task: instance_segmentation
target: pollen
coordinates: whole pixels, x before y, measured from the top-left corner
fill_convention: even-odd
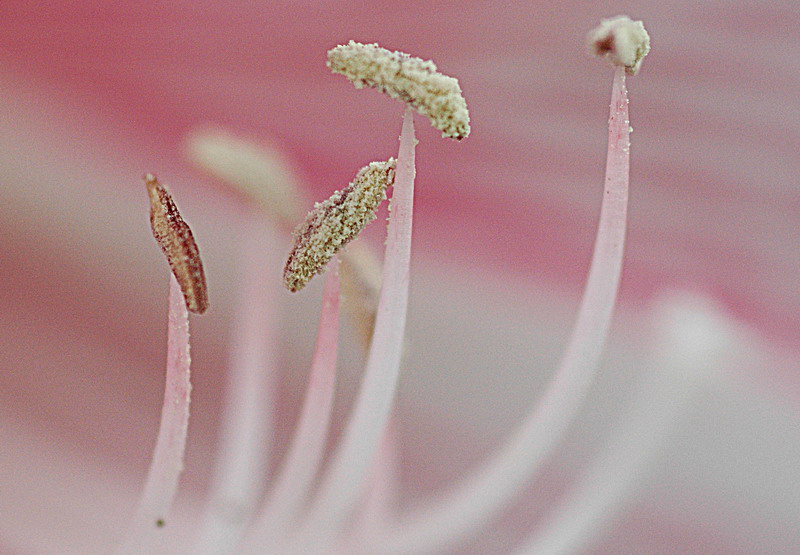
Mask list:
[[[386,198],[386,189],[394,183],[396,160],[391,158],[385,162],[373,162],[360,170],[353,181],[344,189],[336,192],[326,201],[318,203],[294,232],[294,245],[284,268],[284,284],[290,291],[295,292],[303,288],[314,275],[322,272],[325,266],[337,252],[360,233],[366,225],[376,218],[375,212]]]
[[[162,185],[153,174],[147,174],[144,178],[150,200],[150,219],[153,235],[164,253],[183,294],[188,310],[201,315],[208,307],[208,299],[206,283],[203,267],[198,248],[190,228],[182,218],[166,186]]]
[[[622,15],[613,18],[601,20],[601,24],[590,32],[587,36],[587,44],[591,53],[597,56],[606,58],[613,66],[624,66],[627,74],[636,75],[640,69],[642,61],[650,50],[650,37],[645,29],[642,21],[633,21],[628,16]]]
[[[358,88],[370,87],[378,89],[391,97],[405,102],[419,113],[429,118],[433,126],[442,131],[443,137],[461,140],[469,135],[470,131],[468,108],[457,79],[440,73],[433,62],[420,59],[401,52],[394,52],[381,47],[377,43],[363,44],[351,40],[347,45],[341,45],[329,50],[327,65],[333,72],[344,75]]]

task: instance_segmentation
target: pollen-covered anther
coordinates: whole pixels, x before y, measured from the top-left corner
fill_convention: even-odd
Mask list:
[[[159,182],[154,175],[148,174],[144,177],[150,200],[150,221],[153,234],[165,255],[183,294],[188,310],[198,314],[205,312],[208,307],[208,296],[203,266],[195,240],[189,227],[182,218],[167,188]]]
[[[394,183],[396,160],[392,158],[385,162],[373,162],[360,170],[353,181],[344,190],[335,192],[327,201],[318,203],[294,232],[294,245],[284,268],[284,284],[290,291],[295,292],[303,288],[315,274],[320,273],[336,252],[357,236],[367,224],[376,218],[375,212],[386,198],[386,189]]]
[[[594,55],[608,59],[611,64],[617,66],[624,66],[627,74],[634,75],[638,73],[643,59],[650,50],[650,39],[642,21],[633,21],[628,16],[623,15],[602,20],[600,25],[588,33],[587,44],[590,51]]]
[[[470,132],[468,109],[457,79],[438,72],[435,64],[400,52],[394,52],[381,47],[377,43],[363,44],[351,40],[347,45],[341,45],[329,50],[327,65],[332,71],[343,75],[353,82],[356,88],[372,87],[408,104],[419,113],[429,118],[433,126],[442,131],[443,136],[459,140],[468,136]]]

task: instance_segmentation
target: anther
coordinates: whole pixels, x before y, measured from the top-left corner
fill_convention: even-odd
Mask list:
[[[188,310],[198,314],[205,312],[208,307],[207,287],[202,263],[197,246],[190,228],[183,220],[167,188],[159,182],[154,175],[148,174],[144,177],[150,200],[150,218],[153,235],[164,253],[183,294]]]
[[[347,45],[340,45],[329,51],[327,65],[333,72],[344,75],[358,88],[370,87],[378,89],[391,97],[407,103],[417,112],[429,118],[433,126],[442,131],[443,136],[459,140],[468,136],[470,132],[468,109],[457,79],[438,72],[435,64],[400,52],[394,52],[381,47],[377,44],[362,44],[351,40]]]
[[[612,65],[625,67],[627,74],[634,75],[638,73],[643,59],[650,50],[650,39],[642,21],[633,21],[628,16],[623,15],[602,20],[600,25],[587,34],[587,44],[591,53],[598,56],[607,58]]]
[[[294,232],[294,245],[284,268],[284,284],[290,291],[295,292],[303,288],[314,275],[321,272],[330,259],[343,247],[360,233],[367,224],[376,218],[375,212],[386,197],[386,189],[394,183],[395,173],[395,160],[391,158],[385,162],[373,162],[360,170],[351,184],[341,191],[337,191],[327,200],[316,205]]]

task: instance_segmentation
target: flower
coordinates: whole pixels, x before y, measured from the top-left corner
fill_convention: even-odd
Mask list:
[[[472,135],[460,144],[438,140],[438,131],[421,125],[407,344],[396,411],[396,460],[384,450],[388,502],[382,511],[407,510],[480,465],[535,401],[563,346],[584,280],[600,201],[609,70],[583,54],[582,36],[606,14],[578,3],[558,13],[549,4],[376,5],[367,13],[358,4],[231,3],[224,6],[179,2],[144,8],[126,3],[39,7],[13,1],[3,4],[2,66],[3,286],[1,417],[0,550],[14,552],[103,552],[113,545],[133,511],[155,438],[162,392],[167,278],[149,233],[140,176],[150,170],[170,184],[201,244],[212,302],[206,316],[193,322],[193,401],[186,466],[170,531],[169,552],[187,552],[202,516],[220,432],[238,282],[253,257],[277,261],[262,279],[278,286],[289,239],[276,230],[254,228],[249,203],[192,169],[180,152],[187,133],[209,121],[241,136],[271,141],[294,164],[308,198],[325,198],[366,162],[395,154],[399,116],[378,93],[360,92],[325,70],[324,52],[351,37],[413,52],[458,77],[470,107]],[[637,405],[647,398],[647,370],[693,347],[714,347],[697,330],[734,328],[738,357],[707,377],[674,415],[663,410],[664,435],[653,434],[648,464],[623,497],[604,495],[619,510],[586,541],[592,552],[798,552],[798,358],[800,319],[796,140],[799,124],[793,110],[798,82],[790,2],[719,7],[688,3],[646,6],[630,16],[647,22],[655,46],[640,75],[630,83],[633,146],[631,218],[620,305],[603,368],[579,419],[536,483],[490,525],[452,549],[456,552],[506,553],[544,530],[571,498],[588,512],[601,493],[593,487],[606,459],[612,468],[629,468],[602,449],[654,422]],[[275,295],[272,328],[276,372],[275,469],[292,434],[312,352],[320,284],[301,296]],[[344,328],[333,436],[337,438],[359,378],[362,354]],[[661,354],[648,340],[660,324],[664,330]],[[688,390],[659,382],[649,388],[659,394]],[[380,244],[379,225],[362,240]],[[594,494],[562,498],[562,492]]]

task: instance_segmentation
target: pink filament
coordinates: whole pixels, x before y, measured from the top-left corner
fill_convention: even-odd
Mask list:
[[[267,478],[271,435],[275,374],[275,315],[276,295],[275,276],[268,270],[280,267],[275,230],[260,213],[250,213],[246,220],[241,251],[244,259],[231,353],[231,361],[216,464],[203,528],[195,547],[195,553],[229,553],[241,538],[243,530],[253,517]]]
[[[299,422],[287,455],[273,487],[267,496],[262,510],[255,522],[250,533],[240,548],[240,552],[263,552],[273,550],[285,536],[287,527],[293,524],[304,504],[321,464],[327,439],[334,395],[339,327],[339,308],[340,300],[339,261],[337,256],[329,264],[323,299],[323,304],[316,347],[313,359],[307,392]]]
[[[354,525],[348,536],[352,544],[345,543],[339,551],[343,553],[352,553],[357,551],[357,546],[369,541],[364,538],[379,540],[388,523],[396,514],[399,497],[400,484],[399,453],[399,429],[398,422],[395,415],[390,421],[385,432],[375,463],[371,469],[366,492],[358,511]]]
[[[522,486],[534,477],[541,465],[556,448],[580,408],[597,371],[609,328],[620,280],[625,240],[629,177],[629,131],[628,106],[624,68],[617,68],[614,78],[609,123],[609,136],[605,183],[600,220],[590,271],[577,319],[558,369],[539,402],[517,429],[498,449],[495,456],[456,486],[408,516],[373,547],[383,553],[410,553],[443,551],[482,529],[502,509],[508,506]]]
[[[175,277],[171,273],[170,282],[167,362],[165,390],[159,431],[156,445],[150,467],[136,513],[131,523],[124,541],[118,549],[117,553],[151,553],[158,552],[165,528],[169,523],[167,519],[176,494],[179,477],[183,469],[189,414],[191,388],[190,373],[189,321],[185,300]]]
[[[297,552],[318,552],[320,546],[330,545],[341,532],[344,525],[351,516],[363,492],[367,474],[374,461],[389,418],[398,378],[407,311],[414,183],[415,177],[415,141],[412,111],[407,107],[404,116],[395,180],[391,202],[391,215],[384,259],[382,284],[374,331],[363,382],[351,416],[343,434],[341,442],[322,481],[318,494],[313,501],[303,526],[296,535],[298,541]]]
[[[727,316],[702,297],[689,296],[683,297],[673,294],[664,297],[655,308],[655,343],[650,357],[640,370],[645,376],[630,408],[625,412],[593,461],[572,483],[569,489],[538,523],[538,527],[514,552],[519,555],[531,553],[581,553],[589,551],[618,516],[630,507],[655,458],[664,447],[681,415],[712,378],[736,360],[741,360],[741,352],[736,352],[734,340],[735,334],[726,320]]]

